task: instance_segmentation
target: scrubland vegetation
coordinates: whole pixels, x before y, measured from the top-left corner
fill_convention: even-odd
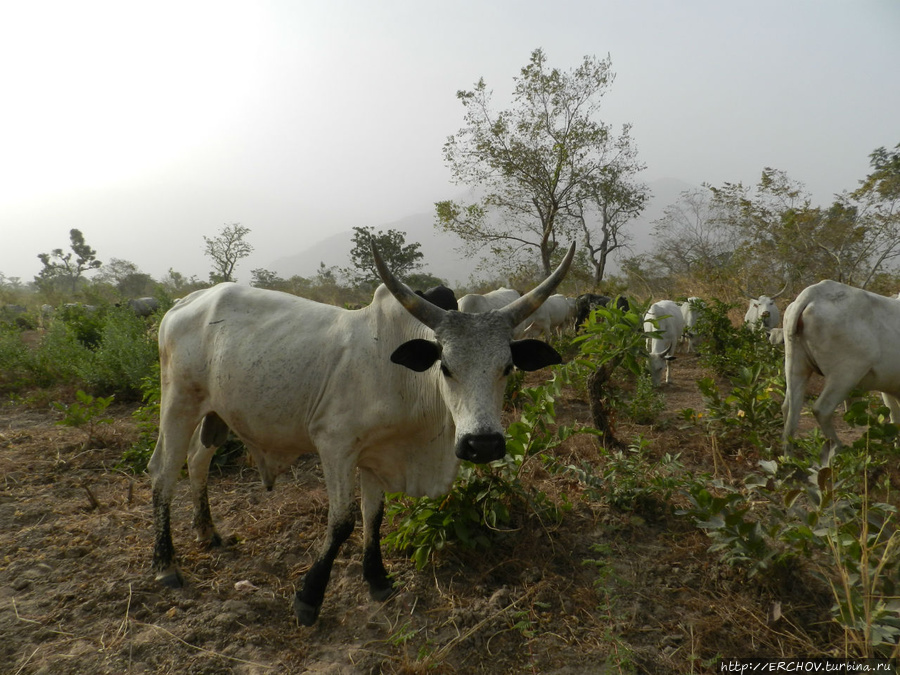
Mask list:
[[[409,559],[419,575],[452,569],[475,554],[499,563],[517,549],[517,539],[563,537],[568,527],[582,527],[587,513],[601,523],[628,522],[706,537],[709,559],[728,569],[730,581],[764,598],[772,623],[763,631],[783,638],[779,653],[772,652],[777,639],[736,654],[714,641],[668,652],[656,666],[648,665],[645,648],[631,641],[624,616],[628,591],[609,578],[618,564],[601,535],[592,554],[570,559],[571,566],[594,571],[596,616],[606,617],[589,642],[613,672],[711,672],[717,657],[826,655],[896,657],[900,640],[900,601],[897,597],[897,432],[877,398],[861,394],[844,416],[851,444],[827,468],[816,465],[822,440],[816,431],[804,434],[801,455],[791,460],[780,456],[783,354],[764,335],[732,319],[739,310],[733,303],[709,302],[697,330],[705,335],[695,360],[708,374],[694,383],[703,405],[667,412],[666,390],[649,387],[639,304],[628,314],[614,308],[597,310],[583,333],[556,339],[567,363],[528,377],[513,375],[507,394],[507,457],[488,466],[464,464],[451,494],[436,500],[389,496],[385,544],[388,558]],[[84,432],[84,451],[103,446],[112,403],[127,403],[134,430],[109,471],[132,475],[140,482],[155,440],[159,390],[155,332],[162,311],[142,319],[126,308],[103,304],[94,309],[64,306],[47,317],[26,313],[4,323],[0,335],[0,386],[10,405],[55,409],[59,422]],[[443,671],[456,643],[432,644],[423,625],[395,626],[388,640],[394,647],[385,663],[395,672]],[[556,630],[537,604],[525,604],[501,615],[521,642],[536,648]],[[230,440],[217,460],[224,469],[246,465],[239,443]],[[642,435],[641,429],[653,429],[654,442]],[[540,559],[529,564],[542,575]],[[676,439],[692,438],[682,449]]]

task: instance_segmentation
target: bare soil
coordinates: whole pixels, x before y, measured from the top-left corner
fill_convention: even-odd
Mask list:
[[[183,590],[158,587],[149,571],[153,535],[149,479],[115,470],[114,465],[136,436],[129,406],[114,409],[115,422],[85,447],[86,431],[57,426],[58,412],[7,404],[0,415],[0,673],[68,674],[131,673],[522,673],[713,673],[717,658],[741,656],[806,656],[840,652],[841,634],[829,616],[830,595],[807,574],[768,579],[748,578],[710,553],[707,536],[667,508],[617,509],[585,495],[576,481],[535,468],[529,478],[554,498],[568,497],[573,507],[560,526],[527,517],[487,553],[447,547],[429,567],[419,572],[410,560],[388,550],[385,564],[399,584],[399,592],[384,604],[370,601],[361,574],[361,548],[358,530],[339,555],[318,624],[310,628],[297,626],[290,603],[324,536],[328,502],[316,458],[303,459],[267,493],[252,466],[214,467],[210,482],[211,508],[227,544],[210,550],[192,540],[187,480],[182,480],[173,507],[174,538],[187,582]],[[621,424],[617,431],[624,440],[643,434],[655,454],[678,453],[687,468],[728,478],[752,469],[760,457],[721,454],[712,439],[680,419],[679,410],[704,407],[695,381],[706,375],[693,356],[681,356],[673,367],[673,383],[664,387],[666,411],[654,425]],[[559,452],[563,462],[603,462],[592,438],[576,435]],[[571,392],[558,405],[561,421],[590,423],[587,400]],[[778,602],[782,618],[771,619]]]

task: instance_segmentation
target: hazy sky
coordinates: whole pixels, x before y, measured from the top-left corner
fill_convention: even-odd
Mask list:
[[[604,100],[603,120],[617,126],[630,121],[648,182],[671,176],[691,183],[756,182],[764,166],[777,167],[808,186],[818,204],[827,203],[833,193],[854,189],[867,172],[870,151],[900,143],[900,3],[896,0],[656,0],[510,1],[336,0],[169,2],[26,1],[0,4],[0,272],[29,281],[42,267],[36,254],[69,245],[68,230],[79,227],[101,260],[126,259],[158,279],[170,268],[205,279],[210,268],[202,240],[235,221],[250,228],[254,253],[238,267],[240,279],[331,234],[357,226],[381,226],[459,194],[442,160],[442,144],[463,125],[463,109],[454,95],[483,77],[502,101],[533,49],[543,47],[551,66],[569,70],[587,55],[610,56],[617,79]]]

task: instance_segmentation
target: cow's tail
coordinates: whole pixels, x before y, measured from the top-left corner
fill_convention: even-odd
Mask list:
[[[796,299],[790,308],[791,312],[786,312],[784,330],[784,338],[786,354],[792,352],[794,353],[790,359],[786,359],[786,363],[797,358],[802,354],[804,359],[821,375],[821,371],[809,350],[805,335],[804,316],[813,298],[806,297]]]

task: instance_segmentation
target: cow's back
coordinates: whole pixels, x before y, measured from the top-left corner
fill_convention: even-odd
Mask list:
[[[830,280],[826,280],[805,288],[786,309],[784,319],[786,365],[804,358],[810,367],[828,377],[835,369],[846,368],[849,362],[864,363],[867,374],[859,384],[861,388],[900,394],[900,358],[897,346],[900,342],[900,304],[896,300]]]
[[[658,330],[662,333],[662,337],[650,339],[650,349],[651,353],[674,355],[677,344],[683,331],[684,323],[680,307],[675,302],[668,300],[663,300],[655,303],[650,307],[645,315],[644,330],[648,332],[656,330],[650,320],[656,319]]]
[[[347,310],[282,293],[228,284],[222,284],[184,297],[164,318],[159,329],[163,395],[198,399],[201,415],[213,411],[251,448],[256,448],[272,466],[285,467],[303,452],[336,452],[332,445],[346,445],[341,451],[359,455],[361,465],[368,465],[388,483],[412,493],[433,492],[437,489],[420,481],[436,480],[446,489],[446,473],[453,470],[453,454],[428,445],[438,438],[452,447],[453,426],[433,379],[389,362],[392,351],[408,339],[433,337],[432,332],[412,317],[382,285],[369,306],[358,310]],[[422,457],[435,465],[431,474],[408,465],[413,445],[422,449]],[[364,460],[369,447],[382,449],[369,464]],[[414,485],[405,479],[410,470]]]

